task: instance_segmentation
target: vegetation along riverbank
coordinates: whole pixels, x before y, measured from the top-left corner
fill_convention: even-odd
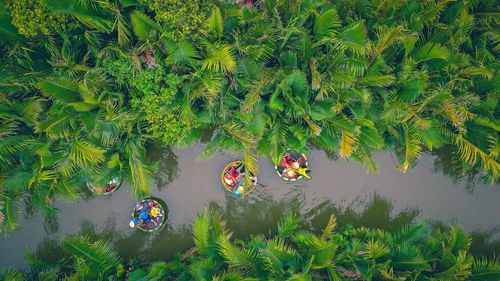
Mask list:
[[[90,178],[97,185],[116,175],[130,183],[137,198],[149,194],[156,164],[148,161],[147,152],[151,146],[188,146],[210,132],[212,137],[199,159],[207,159],[219,149],[241,156],[248,174],[258,174],[257,156],[265,156],[276,164],[288,148],[303,152],[312,147],[322,149],[333,157],[356,160],[369,171],[376,171],[377,165],[372,159],[372,151],[393,150],[400,159],[398,167],[403,172],[409,170],[423,152],[442,148],[460,175],[478,175],[491,183],[499,182],[498,61],[500,42],[496,1],[420,1],[402,0],[318,1],[264,0],[239,4],[228,1],[128,0],[114,1],[0,0],[0,223],[2,232],[16,230],[20,214],[40,211],[49,216],[55,213],[54,200],[78,200],[83,194],[84,182]]]
[[[9,280],[145,280],[285,280],[486,280],[500,280],[500,262],[471,256],[469,252],[471,238],[459,227],[433,231],[424,223],[407,225],[394,232],[350,226],[337,228],[335,216],[331,216],[326,226],[317,234],[302,228],[300,218],[291,214],[283,218],[278,224],[276,233],[270,236],[256,235],[245,241],[231,238],[231,233],[218,213],[207,210],[196,217],[193,226],[193,238],[195,247],[183,253],[179,253],[174,259],[146,264],[138,260],[122,260],[111,243],[82,236],[68,236],[52,249],[59,253],[57,258],[48,258],[41,253],[25,253],[26,260],[31,267],[30,273],[6,268],[0,272],[0,277]]]

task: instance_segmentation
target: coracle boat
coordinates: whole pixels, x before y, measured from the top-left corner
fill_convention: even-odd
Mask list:
[[[121,186],[123,182],[122,178],[118,176],[115,176],[110,179],[104,186],[98,185],[95,184],[93,180],[89,179],[85,179],[85,186],[93,193],[100,196],[106,196],[118,190]]]
[[[236,197],[240,197],[248,195],[252,192],[254,187],[257,183],[257,179],[254,175],[250,174],[250,185],[245,185],[245,173],[246,173],[244,165],[242,161],[237,160],[229,163],[225,166],[221,174],[221,180],[222,184],[227,191]]]
[[[166,220],[166,214],[165,209],[161,203],[156,200],[152,198],[146,198],[138,202],[134,208],[131,216],[131,220],[129,224],[129,228],[137,228],[145,232],[151,233],[160,231],[163,227]]]
[[[280,165],[275,165],[275,170],[278,175],[279,176],[286,181],[294,182],[300,180],[304,178],[310,179],[310,171],[308,168],[308,160],[305,154],[289,149],[283,156],[279,164]]]

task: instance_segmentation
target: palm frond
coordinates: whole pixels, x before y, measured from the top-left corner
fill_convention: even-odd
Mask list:
[[[169,53],[165,61],[167,65],[182,65],[195,66],[196,63],[199,57],[198,51],[196,50],[190,42],[184,41],[179,42],[170,42],[166,43]]]
[[[438,59],[447,60],[450,55],[449,51],[447,48],[436,43],[429,42],[419,47],[421,48],[416,49],[413,54],[413,58],[418,62],[426,61],[434,59]]]
[[[323,239],[327,239],[331,238],[334,232],[337,225],[337,220],[334,214],[331,214],[330,216],[327,224],[323,230],[321,238],[322,237]]]
[[[2,268],[0,271],[0,277],[2,280],[9,281],[25,281],[29,280],[22,271],[13,269],[11,268]]]
[[[38,82],[37,87],[47,96],[58,101],[60,101],[68,103],[80,101],[80,94],[78,88],[78,84],[73,81],[66,79],[46,79]]]
[[[229,240],[227,236],[222,236],[218,238],[219,252],[225,260],[225,261],[231,268],[235,268],[241,270],[245,272],[249,270],[254,267],[255,261],[255,255],[251,252],[240,248],[234,245]]]
[[[346,158],[350,157],[354,150],[354,146],[356,143],[356,137],[351,133],[347,131],[343,130],[341,132],[339,154],[341,158]]]
[[[136,35],[138,39],[142,41],[146,41],[148,37],[149,37],[155,33],[158,29],[158,28],[157,24],[146,15],[141,12],[137,10],[134,10],[130,15],[131,24],[135,35]]]
[[[105,150],[100,148],[89,142],[78,138],[75,138],[70,147],[70,159],[76,163],[81,166],[88,165],[94,165],[102,163],[104,160],[104,156]]]
[[[62,242],[62,248],[74,258],[83,260],[88,267],[90,276],[96,276],[100,274],[105,274],[119,264],[120,259],[115,249],[108,243],[103,241],[91,242],[88,237],[82,236],[67,236]]]
[[[482,166],[484,170],[492,173],[496,179],[498,178],[500,169],[500,163],[490,155],[468,140],[464,136],[460,134],[458,136],[454,137],[453,141],[458,148],[459,153],[462,160],[473,165],[477,163],[480,159]]]
[[[361,56],[365,55],[368,50],[366,28],[365,30],[364,22],[360,21],[345,28],[338,34],[334,38],[334,44],[337,49],[343,51],[349,51],[353,53]]]
[[[69,15],[73,16],[85,25],[90,28],[98,29],[98,30],[106,32],[111,32],[113,24],[113,22],[109,19],[97,8],[90,5],[84,5],[84,1],[70,0],[66,1],[48,0],[48,5],[49,9],[54,13],[60,13]]]
[[[322,14],[315,14],[314,20],[313,31],[314,35],[317,40],[320,40],[326,37],[334,36],[338,31],[334,30],[340,26],[340,20],[336,10],[335,9],[331,9]]]
[[[203,259],[194,262],[190,264],[189,269],[190,274],[194,277],[194,280],[213,280],[213,276],[216,272],[216,265],[214,261],[210,259]]]
[[[260,97],[263,93],[262,94],[263,87],[265,87],[269,81],[267,77],[263,77],[257,81],[252,83],[249,87],[249,91],[246,95],[244,100],[241,105],[241,107],[242,111],[247,112],[253,109],[254,105],[259,101]]]
[[[139,198],[150,193],[151,188],[151,184],[153,175],[152,168],[145,162],[143,153],[140,148],[130,141],[126,144],[126,150],[128,161],[129,176],[131,178],[134,189],[134,194]]]
[[[400,230],[393,234],[393,239],[395,244],[399,244],[406,243],[416,244],[420,243],[428,238],[431,230],[428,224],[424,222],[421,223],[403,226]]]
[[[214,7],[211,14],[207,20],[207,24],[210,31],[217,36],[221,36],[223,31],[223,21],[220,9],[218,7],[214,6]]]
[[[472,267],[471,274],[469,278],[473,281],[487,281],[491,280],[500,279],[500,261],[497,259],[475,258]]]
[[[278,222],[278,236],[282,238],[287,238],[293,235],[298,226],[301,222],[301,218],[290,212],[287,216]]]
[[[416,161],[421,155],[422,151],[422,143],[418,135],[416,135],[412,127],[405,126],[403,129],[403,161],[397,166],[405,173]]]
[[[233,53],[233,48],[229,45],[221,45],[223,46],[210,48],[207,50],[207,54],[203,62],[201,68],[203,70],[209,70],[213,72],[231,72],[235,70],[236,66],[236,62]]]

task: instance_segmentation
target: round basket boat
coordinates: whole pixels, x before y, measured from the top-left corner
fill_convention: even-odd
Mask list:
[[[106,196],[116,191],[120,188],[123,183],[123,179],[118,176],[114,176],[116,177],[113,177],[107,182],[105,186],[96,186],[93,181],[94,180],[86,179],[85,182],[85,186],[93,193],[100,196]]]
[[[165,209],[161,203],[156,200],[152,198],[145,198],[136,204],[134,208],[131,216],[131,220],[129,226],[132,228],[137,228],[145,232],[149,233],[156,232],[160,231],[163,227],[166,220],[166,213]],[[145,216],[148,219],[144,219]]]
[[[288,150],[283,156],[279,165],[275,165],[275,170],[279,177],[280,177],[286,181],[293,182],[303,179],[305,177],[310,178],[309,174],[308,165],[308,160],[305,154],[301,153],[292,150]]]
[[[221,182],[223,186],[228,192],[237,197],[245,196],[251,193],[254,187],[257,183],[257,178],[250,174],[251,186],[244,186],[245,169],[244,165],[242,161],[236,160],[238,161],[233,161],[227,164],[222,171],[221,176]]]

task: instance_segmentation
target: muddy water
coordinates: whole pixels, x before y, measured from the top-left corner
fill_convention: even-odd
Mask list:
[[[290,211],[300,213],[309,227],[319,229],[325,225],[330,214],[335,212],[341,225],[347,223],[387,229],[396,229],[406,223],[425,219],[437,224],[458,223],[474,235],[474,253],[487,255],[500,254],[500,186],[476,184],[472,190],[465,182],[455,181],[435,168],[433,155],[425,155],[416,167],[404,174],[395,168],[397,160],[388,153],[380,153],[375,156],[380,172],[368,175],[356,162],[331,161],[322,151],[312,151],[309,156],[313,179],[294,184],[285,182],[276,176],[272,164],[261,158],[259,178],[261,185],[248,197],[243,200],[229,197],[220,185],[220,170],[235,156],[219,154],[207,162],[197,162],[196,158],[204,147],[200,144],[185,150],[163,151],[156,153],[161,164],[153,194],[167,202],[169,213],[169,224],[160,234],[148,235],[127,228],[130,213],[135,201],[126,184],[109,198],[93,198],[76,203],[58,203],[59,212],[57,218],[46,220],[40,216],[23,220],[21,229],[5,237],[0,237],[0,266],[24,267],[22,249],[37,251],[41,256],[56,259],[58,254],[54,247],[55,241],[69,234],[80,233],[112,240],[125,258],[138,257],[145,260],[168,258],[191,247],[190,224],[197,213],[208,207],[216,209],[222,212],[230,229],[239,237],[247,237],[254,233],[268,233],[275,230],[276,221]]]

